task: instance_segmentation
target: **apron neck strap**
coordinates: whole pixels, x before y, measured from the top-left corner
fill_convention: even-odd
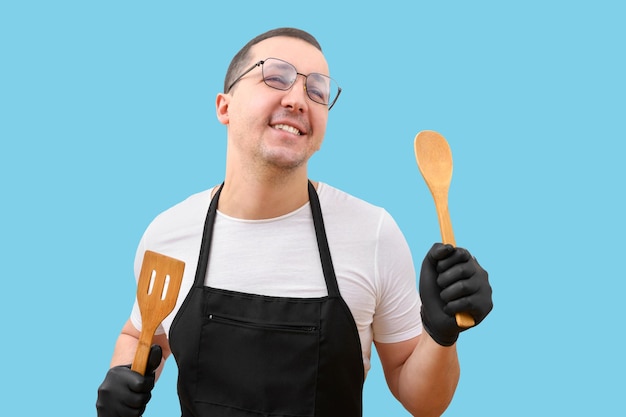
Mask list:
[[[199,288],[203,287],[206,276],[207,275],[208,261],[212,239],[213,228],[217,211],[217,207],[220,193],[221,193],[224,183],[222,183],[214,195],[210,203],[205,221],[201,243],[200,250],[194,283],[194,287]]]
[[[329,297],[338,298],[340,294],[330,252],[324,225],[319,199],[317,193],[313,185],[309,180],[308,185],[309,199],[315,230],[322,267]]]
[[[316,235],[321,263],[329,297],[334,298],[339,298],[340,294],[327,240],[319,199],[317,193],[313,185],[309,180],[308,187],[309,201]],[[193,286],[199,288],[203,287],[207,272],[212,236],[217,210],[218,200],[224,184],[222,183],[212,199],[207,214],[205,221],[195,279]]]

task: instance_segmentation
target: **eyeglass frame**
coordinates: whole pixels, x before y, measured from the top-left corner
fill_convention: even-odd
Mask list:
[[[324,74],[313,72],[308,75],[298,72],[294,65],[282,59],[271,57],[266,58],[266,59],[258,61],[240,75],[230,84],[225,93],[229,93],[233,86],[254,69],[259,66],[263,72],[262,66],[267,60],[272,59],[277,60],[288,64],[296,70],[296,77],[291,85],[286,89],[281,89],[270,85],[266,82],[262,72],[263,79],[264,84],[271,88],[281,91],[288,91],[294,86],[297,79],[297,75],[302,75],[305,79],[304,88],[309,98],[313,102],[324,105],[328,105],[328,111],[332,108],[341,94],[342,90],[336,81],[331,77]],[[311,98],[306,87],[308,77],[313,74],[320,75],[333,81],[337,86],[337,93],[332,102],[333,103],[321,103]]]

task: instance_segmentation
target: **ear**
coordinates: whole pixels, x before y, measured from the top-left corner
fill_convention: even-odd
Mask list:
[[[230,100],[231,96],[229,94],[219,93],[216,98],[216,112],[217,118],[219,122],[225,125],[229,125],[229,116],[228,112]]]

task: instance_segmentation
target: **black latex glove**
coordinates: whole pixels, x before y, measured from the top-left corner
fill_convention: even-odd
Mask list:
[[[424,328],[437,343],[444,346],[451,346],[457,341],[459,333],[468,329],[457,327],[455,313],[464,312],[472,316],[477,326],[493,308],[492,295],[492,290],[488,280],[488,273],[481,267],[473,256],[466,249],[435,243],[429,251],[423,261],[420,276],[419,289],[422,302],[421,315]]]
[[[162,348],[158,345],[152,345],[150,351],[146,371],[144,376],[130,369],[131,365],[124,365],[113,367],[108,371],[104,380],[98,390],[98,396],[96,404],[97,412],[97,417],[138,417],[142,415],[151,396],[151,391],[155,383],[155,371],[161,362],[162,358]]]

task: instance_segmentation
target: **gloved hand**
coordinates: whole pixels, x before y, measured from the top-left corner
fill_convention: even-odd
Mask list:
[[[98,390],[98,396],[96,404],[97,412],[97,417],[140,417],[144,411],[148,402],[151,397],[151,391],[155,383],[155,372],[162,360],[162,348],[158,345],[152,345],[150,351],[146,371],[144,376],[130,369],[131,365],[124,365],[113,367],[108,371],[104,380]]]
[[[443,346],[451,346],[457,341],[459,333],[468,329],[458,327],[454,315],[459,312],[469,313],[473,318],[477,326],[493,308],[492,295],[492,289],[489,283],[487,273],[466,249],[435,243],[429,251],[423,261],[420,276],[419,289],[422,302],[421,315],[424,328],[437,343]]]

